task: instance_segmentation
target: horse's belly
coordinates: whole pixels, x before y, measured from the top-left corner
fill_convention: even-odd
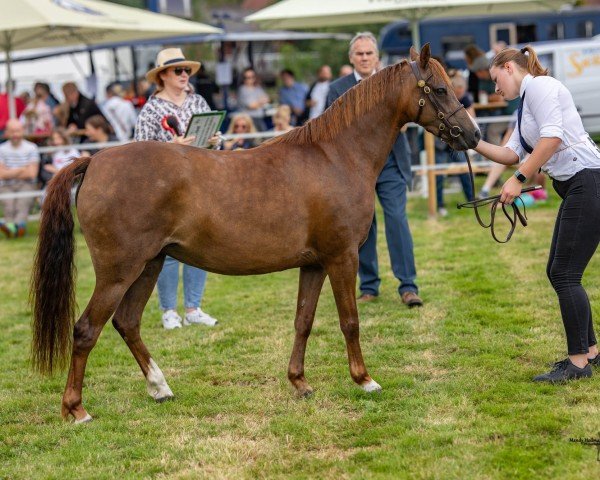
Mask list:
[[[185,245],[172,245],[165,250],[167,254],[184,262],[211,272],[228,275],[248,275],[269,273],[318,263],[318,256],[312,248],[303,247],[290,248],[290,245],[279,244],[259,245],[250,243],[208,242],[204,241],[200,248],[189,248]]]

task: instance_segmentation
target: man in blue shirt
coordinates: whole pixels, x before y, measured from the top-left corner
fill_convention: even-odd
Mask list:
[[[283,85],[279,91],[279,98],[280,104],[289,105],[292,111],[292,124],[297,125],[297,119],[302,116],[306,107],[305,105],[305,101],[308,90],[308,88],[306,84],[296,82],[294,72],[288,69],[285,69],[280,72],[280,77]]]

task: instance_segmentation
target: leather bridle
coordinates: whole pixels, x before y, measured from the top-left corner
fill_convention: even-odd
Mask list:
[[[492,236],[497,243],[507,243],[512,236],[516,227],[518,219],[523,226],[527,226],[526,208],[522,199],[518,196],[510,205],[512,208],[512,215],[510,215],[506,204],[501,203],[503,213],[508,220],[511,226],[509,231],[505,239],[501,240],[496,236],[495,229],[495,217],[497,208],[500,201],[500,195],[497,196],[476,200],[457,205],[458,208],[473,208],[478,222],[484,228],[490,228]],[[417,80],[417,85],[421,90],[437,111],[437,116],[440,121],[438,128],[440,136],[447,129],[451,137],[456,138],[461,136],[463,132],[459,126],[450,124],[450,118],[465,107],[460,102],[456,108],[451,114],[447,115],[442,111],[442,106],[432,91],[430,84],[433,75],[433,71],[429,70],[427,78],[423,79],[420,68],[414,60],[410,62],[413,73]],[[491,204],[491,215],[490,222],[487,224],[483,221],[477,208],[483,206]],[[469,157],[466,151],[463,153],[467,162],[472,191],[475,192],[473,171]],[[414,122],[418,123],[423,110],[426,104],[425,98],[422,94],[418,101],[419,109]],[[522,214],[515,202],[519,200],[523,206],[523,212]],[[531,191],[542,187],[536,187],[525,189],[521,192]]]
[[[428,84],[433,77],[433,72],[430,70],[426,79],[422,78],[420,69],[416,62],[412,61],[410,64],[413,72],[417,80],[417,85],[426,96],[437,111],[437,118],[441,121],[438,127],[440,134],[447,129],[450,136],[457,138],[462,135],[462,129],[457,125],[452,125],[449,120],[459,111],[465,107],[460,102],[452,113],[446,116],[440,103],[432,91],[432,87]],[[418,102],[419,108],[417,116],[414,122],[418,123],[419,120],[426,102],[422,95]]]

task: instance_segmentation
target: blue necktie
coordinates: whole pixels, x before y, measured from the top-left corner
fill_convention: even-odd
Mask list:
[[[518,110],[518,128],[519,138],[521,145],[527,153],[531,154],[533,152],[533,148],[526,142],[521,133],[521,127],[522,111],[526,92],[524,92],[520,99]]]

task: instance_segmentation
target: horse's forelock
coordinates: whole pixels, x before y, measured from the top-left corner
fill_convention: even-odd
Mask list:
[[[434,59],[430,59],[430,65],[432,69],[432,71],[436,72],[443,80],[446,85],[451,85],[451,80],[446,71],[438,61]]]

